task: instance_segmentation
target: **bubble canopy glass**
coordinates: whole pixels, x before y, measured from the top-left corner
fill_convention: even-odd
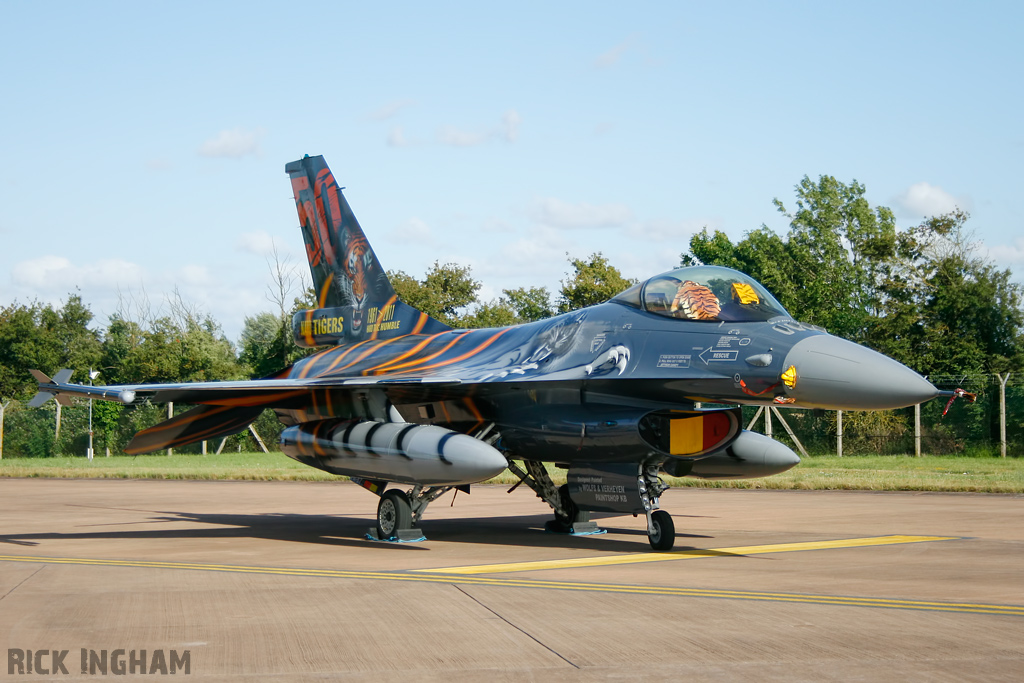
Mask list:
[[[654,277],[627,290],[611,299],[662,316],[685,320],[715,322],[759,322],[778,317],[792,317],[759,282],[738,271],[720,266],[698,266],[678,269]]]

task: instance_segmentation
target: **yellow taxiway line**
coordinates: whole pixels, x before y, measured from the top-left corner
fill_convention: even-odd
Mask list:
[[[476,575],[572,568],[606,566],[726,556],[741,556],[776,553],[892,545],[949,540],[956,540],[956,537],[916,536],[893,535],[888,536],[794,543],[732,547],[712,549],[696,549],[654,553],[653,552],[597,557],[467,566],[432,569],[421,569],[412,571],[437,574]]]
[[[757,592],[666,586],[651,586],[484,577],[479,576],[404,572],[380,572],[252,566],[82,558],[0,555],[0,562],[9,562],[87,566],[187,570],[364,580],[382,580],[442,584],[450,584],[631,594],[780,602],[929,611],[987,614],[1024,617],[1024,605],[1006,605],[902,600],[860,597],[768,592]]]

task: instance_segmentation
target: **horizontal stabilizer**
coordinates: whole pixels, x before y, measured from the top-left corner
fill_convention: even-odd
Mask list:
[[[30,401],[28,406],[34,408],[44,405],[49,399],[53,398],[61,405],[67,407],[72,405],[70,397],[57,391],[55,386],[53,391],[46,390],[43,385],[53,385],[65,383],[72,377],[73,370],[69,369],[63,369],[59,371],[53,379],[52,379],[44,373],[35,369],[29,371],[40,384],[40,389]]]
[[[229,436],[245,430],[259,415],[263,410],[263,406],[251,407],[235,407],[212,405],[203,405],[137,433],[125,449],[125,453],[133,455],[169,448],[179,447],[205,440]]]
[[[67,407],[72,405],[71,398],[67,395],[49,391],[40,391],[29,401],[28,406],[32,408],[40,407],[53,397],[60,405]]]

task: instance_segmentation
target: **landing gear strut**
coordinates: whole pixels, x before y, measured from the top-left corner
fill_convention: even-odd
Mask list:
[[[658,501],[661,494],[669,488],[658,476],[658,466],[641,466],[638,483],[640,499],[647,517],[649,542],[654,550],[663,551],[669,550],[674,546],[675,534],[674,523],[669,513],[658,508]]]
[[[575,534],[601,533],[596,524],[590,521],[590,510],[618,513],[645,514],[650,545],[655,550],[663,551],[672,549],[675,538],[674,524],[669,514],[659,509],[658,498],[668,487],[658,478],[659,464],[605,463],[573,464],[568,473],[569,484],[556,488],[542,462],[523,460],[525,471],[510,459],[508,468],[551,506],[556,518],[545,525],[549,531]],[[570,495],[570,484],[574,495],[578,496],[576,501]]]
[[[580,510],[570,496],[567,484],[556,488],[543,462],[524,460],[525,472],[510,460],[508,468],[533,490],[538,496],[552,507],[556,519],[547,522],[545,526],[547,530],[556,533],[585,534],[604,533],[595,522],[590,522],[590,511]]]
[[[568,485],[566,484],[557,489],[559,497],[564,511],[564,515],[560,515],[556,513],[556,518],[553,523],[564,527],[564,532],[571,532],[573,528],[579,524],[590,522],[590,512],[579,509],[575,502],[570,497]]]

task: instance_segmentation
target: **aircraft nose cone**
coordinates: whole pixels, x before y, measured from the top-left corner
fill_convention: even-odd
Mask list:
[[[815,335],[799,341],[787,354],[784,367],[795,366],[797,374],[796,387],[786,391],[800,406],[841,410],[868,410],[891,409],[910,406],[929,400],[938,395],[938,390],[924,378],[904,365],[870,349],[831,335]]]

